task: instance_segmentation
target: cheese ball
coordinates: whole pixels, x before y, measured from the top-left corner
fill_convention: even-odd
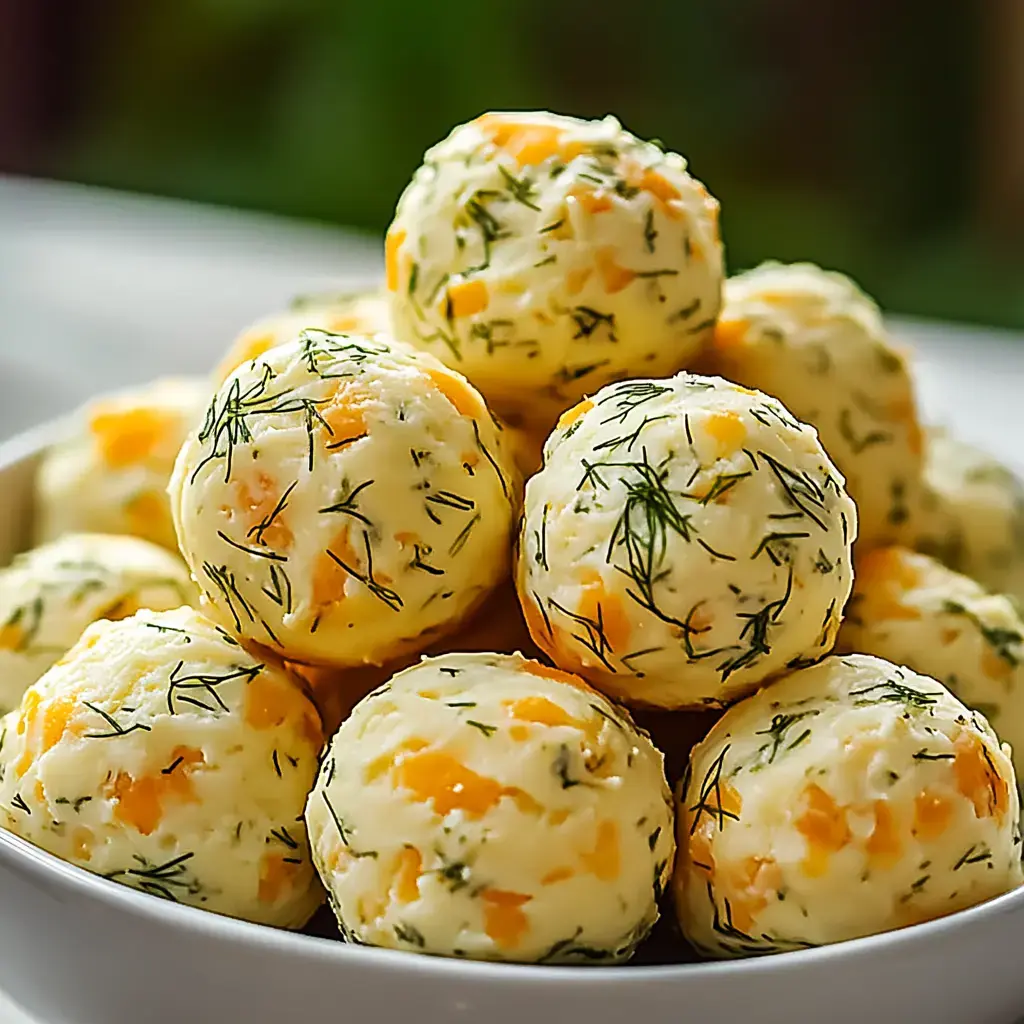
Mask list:
[[[961,705],[939,682],[871,656],[836,657],[792,674],[728,710],[692,754],[677,810],[678,857],[672,884],[684,934],[700,953],[717,958],[779,952],[846,940],[941,917],[1016,888],[1022,882],[1018,798],[1012,764],[983,717]]]
[[[982,713],[998,734],[1012,749],[1016,770],[1024,750],[1024,622],[1010,597],[989,593],[982,585],[945,567],[928,556],[895,546],[872,551],[857,559],[854,590],[837,642],[838,649],[876,655],[942,681],[963,704]]]
[[[948,566],[976,580],[991,590],[1012,594],[1024,600],[1024,485],[1014,472],[986,452],[960,440],[942,428],[927,430],[923,496],[908,525],[903,542],[935,557]]]
[[[895,541],[914,501],[921,472],[922,440],[910,372],[902,355],[890,342],[878,306],[847,277],[806,263],[787,265],[772,262],[729,279],[725,284],[723,309],[707,357],[709,371],[777,397],[796,417],[816,428],[822,444],[846,480],[848,491],[858,506],[860,544],[865,548]]]
[[[446,956],[541,963],[626,961],[658,918],[657,900],[668,880],[674,853],[672,807],[661,755],[625,713],[577,678],[517,656],[476,653],[431,658],[395,677],[360,703],[332,740],[305,812],[314,859],[343,933],[349,941]]]
[[[0,570],[0,714],[16,707],[26,689],[78,640],[87,625],[99,619],[122,619],[143,608],[165,610],[198,602],[199,596],[181,560],[158,546],[134,537],[96,534],[71,534],[20,555],[7,567]]]
[[[260,319],[248,327],[235,339],[215,371],[215,381],[218,386],[238,367],[257,359],[270,349],[293,339],[305,328],[317,328],[336,333],[376,334],[389,331],[388,305],[385,293],[377,290],[330,296],[318,296],[297,300],[289,310]]]
[[[628,381],[610,385],[565,414],[546,444],[544,468],[528,481],[518,563],[518,590],[534,641],[562,668],[578,672],[603,691],[630,704],[675,708],[720,707],[748,693],[775,673],[822,658],[831,649],[852,581],[850,550],[857,533],[857,511],[811,427],[800,423],[777,400],[718,378],[681,374],[669,379]]]
[[[10,831],[78,866],[154,895],[251,921],[285,927],[302,927],[323,899],[311,862],[301,809],[315,778],[322,740],[318,714],[297,683],[278,663],[253,656],[218,626],[193,609],[157,613],[144,611],[117,623],[102,621],[90,626],[77,644],[27,692],[11,717],[0,753],[0,813]]]
[[[429,151],[400,199],[386,242],[386,263],[393,329],[400,339],[426,349],[468,376],[498,412],[550,426],[561,410],[610,381],[628,376],[668,374],[689,364],[709,335],[719,310],[723,268],[717,201],[688,173],[685,159],[627,133],[613,117],[593,122],[543,112],[486,114],[459,127]]]
[[[35,481],[35,544],[42,544],[66,533],[85,532],[135,535],[175,551],[176,543],[166,490],[175,459],[188,432],[200,421],[210,396],[209,384],[203,379],[166,378],[89,402],[70,422],[68,435],[43,453]]]
[[[295,339],[238,368],[227,378],[210,405],[204,424],[185,441],[171,483],[172,507],[182,552],[216,615],[239,635],[272,646],[290,660],[346,667],[382,663],[423,648],[469,615],[507,571],[519,481],[501,433],[476,390],[432,357],[391,343],[384,335],[369,337],[305,330]]]

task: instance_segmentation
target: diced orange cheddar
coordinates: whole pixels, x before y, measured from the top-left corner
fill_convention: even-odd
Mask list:
[[[865,844],[865,850],[873,866],[881,868],[892,867],[899,859],[902,852],[902,844],[894,815],[889,800],[876,800],[873,807],[874,827]]]
[[[319,416],[327,426],[325,432],[325,446],[332,450],[342,447],[346,444],[365,435],[368,430],[365,414],[370,397],[363,387],[351,381],[345,381],[340,384],[329,402],[319,408]]]
[[[568,200],[577,203],[587,214],[594,215],[609,211],[614,207],[611,197],[607,191],[601,188],[596,189],[577,185],[570,189],[567,195]]]
[[[1014,666],[1001,656],[990,646],[985,646],[981,656],[981,664],[982,670],[989,678],[1000,681],[1005,681],[1010,679],[1014,672]]]
[[[810,877],[820,877],[827,872],[830,855],[845,847],[851,841],[851,833],[847,821],[845,808],[838,806],[830,794],[815,783],[810,783],[804,788],[803,797],[805,808],[796,822],[796,828],[806,838],[807,852],[802,863],[803,872]]]
[[[747,431],[739,415],[731,411],[712,413],[704,420],[704,431],[717,442],[718,456],[722,458],[729,457],[742,447],[747,439]]]
[[[394,750],[376,758],[367,765],[364,771],[364,779],[366,783],[373,782],[388,772],[408,753],[414,753],[424,749],[430,745],[426,740],[419,738],[411,738],[402,743]]]
[[[770,896],[774,896],[782,883],[782,872],[773,857],[750,856],[726,871],[719,873],[716,887],[718,894],[729,901],[732,924],[741,931],[747,932],[753,928],[757,915],[768,906]]]
[[[90,415],[89,428],[95,439],[104,462],[112,468],[121,468],[142,462],[151,457],[162,446],[166,446],[178,422],[178,417],[161,410],[142,408],[120,409],[115,406],[105,404],[94,407]]]
[[[277,334],[262,327],[257,326],[246,331],[238,337],[216,370],[217,379],[223,381],[236,369],[259,358],[280,341]]]
[[[500,114],[484,114],[473,122],[489,139],[493,144],[507,153],[522,167],[537,165],[552,157],[557,157],[566,163],[587,148],[581,143],[565,142],[566,129],[553,125],[519,121]]]
[[[557,425],[559,429],[565,429],[570,426],[588,411],[594,408],[594,402],[588,399],[585,399],[563,412],[559,418]]]
[[[358,568],[359,559],[351,545],[348,524],[340,529],[327,549],[317,559],[312,582],[312,604],[319,610],[346,599],[345,586],[350,574],[327,552],[330,551],[347,566]]]
[[[565,285],[567,293],[572,296],[578,295],[583,289],[593,273],[593,268],[589,267],[579,267],[568,271],[565,276]]]
[[[530,696],[511,701],[506,701],[505,705],[510,715],[515,718],[524,721],[551,726],[576,726],[580,723],[563,708],[544,696]]]
[[[247,683],[245,691],[245,722],[255,730],[279,729],[288,722],[317,749],[322,745],[323,738],[320,719],[315,707],[300,687],[289,678],[263,670]]]
[[[129,498],[124,505],[124,511],[128,521],[129,527],[134,535],[153,538],[163,535],[174,536],[168,497],[163,493],[151,491],[142,491]]]
[[[938,790],[927,788],[919,792],[915,798],[913,831],[914,835],[927,842],[935,839],[942,835],[949,826],[954,810],[954,804],[948,795]]]
[[[71,835],[72,855],[78,860],[87,862],[91,860],[92,850],[95,842],[95,838],[91,830],[84,826],[80,826],[73,829]]]
[[[628,185],[651,195],[660,209],[671,219],[680,219],[684,213],[675,202],[681,198],[681,193],[662,175],[653,169],[641,167],[633,161],[626,161],[622,168],[624,179]]]
[[[621,869],[621,856],[618,825],[614,820],[607,819],[599,823],[595,844],[592,850],[581,853],[580,858],[581,862],[588,871],[601,881],[608,882],[616,880],[619,876]]]
[[[455,809],[462,810],[469,818],[480,818],[496,805],[505,795],[514,795],[496,780],[476,773],[447,753],[428,750],[406,756],[396,764],[394,775],[397,784],[413,793],[417,802],[432,803],[437,813],[443,817]]]
[[[955,757],[953,767],[956,784],[961,794],[971,800],[978,818],[995,817],[1001,821],[1009,807],[1009,789],[1007,781],[997,772],[987,748],[981,738],[971,732],[963,731],[954,742]]]
[[[632,625],[621,599],[606,589],[603,578],[595,569],[585,569],[580,574],[581,596],[577,611],[579,615],[596,622],[600,621],[604,636],[613,652],[628,647],[632,633]]]
[[[607,246],[596,249],[596,262],[606,293],[614,294],[624,289],[636,279],[636,272],[620,265],[615,258],[616,251],[614,247]]]
[[[858,560],[855,581],[855,589],[861,600],[865,618],[880,620],[915,620],[921,617],[921,611],[906,602],[906,594],[921,582],[917,561],[921,557],[901,547],[887,547],[871,550]]]
[[[165,801],[174,800],[184,803],[194,803],[197,799],[190,776],[196,767],[206,762],[202,750],[178,746],[172,752],[172,764],[154,774],[135,778],[128,772],[120,771],[108,785],[108,795],[114,802],[114,817],[131,826],[144,835],[150,835],[157,829],[163,817]]]
[[[17,729],[20,734],[28,733],[23,751],[14,765],[16,775],[21,778],[37,758],[50,750],[63,738],[79,705],[77,694],[65,693],[44,702],[37,690],[28,690],[24,697],[18,721]]]
[[[512,949],[518,946],[524,934],[528,931],[529,923],[522,907],[532,899],[530,895],[493,889],[486,889],[480,894],[484,904],[484,914],[485,932],[501,949]]]
[[[287,518],[284,510],[273,516],[280,500],[280,493],[275,481],[267,474],[261,471],[251,481],[243,477],[238,478],[235,485],[237,507],[242,511],[249,536],[263,523],[270,521],[270,525],[260,531],[260,537],[265,544],[278,551],[287,551],[295,539],[287,522]]]
[[[444,311],[454,318],[460,318],[474,315],[486,309],[489,303],[489,295],[486,283],[481,279],[463,281],[449,285],[446,291],[446,296],[441,300]]]
[[[17,623],[8,623],[0,628],[0,650],[15,651],[24,644],[26,637],[25,631]]]
[[[569,880],[574,877],[576,873],[572,868],[566,867],[559,867],[550,871],[541,878],[541,884],[545,886],[556,884],[560,882]]]
[[[726,353],[735,351],[744,347],[750,326],[747,321],[740,319],[734,320],[719,320],[715,325],[713,337],[713,347],[720,352]]]
[[[420,897],[419,880],[422,870],[422,857],[419,850],[411,846],[407,846],[399,853],[393,888],[394,897],[400,902],[406,904],[413,902]]]
[[[259,902],[270,904],[276,903],[291,892],[299,866],[283,854],[267,852],[263,855],[260,862],[260,870],[257,895]]]
[[[461,415],[477,419],[483,418],[484,412],[483,404],[479,396],[468,382],[448,370],[432,369],[427,369],[426,374],[432,384],[449,402]]]
[[[398,290],[400,274],[399,269],[399,252],[407,237],[407,232],[402,229],[389,231],[385,240],[385,255],[386,285],[388,290],[393,292]]]

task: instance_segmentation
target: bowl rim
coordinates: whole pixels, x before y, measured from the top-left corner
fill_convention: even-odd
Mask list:
[[[1010,913],[1024,913],[1024,886],[943,917],[877,934],[809,948],[744,958],[648,965],[547,965],[461,959],[361,945],[253,923],[207,910],[154,897],[71,864],[0,826],[0,862],[7,862],[17,874],[32,876],[44,888],[55,886],[143,921],[178,931],[197,933],[254,951],[273,950],[277,956],[299,957],[342,966],[361,966],[436,977],[440,980],[478,981],[498,985],[527,981],[540,984],[622,986],[670,981],[682,984],[690,980],[788,974],[840,957],[848,961],[906,953],[908,947],[922,946]],[[60,417],[0,441],[0,476],[17,465],[38,456],[67,430],[68,417]]]

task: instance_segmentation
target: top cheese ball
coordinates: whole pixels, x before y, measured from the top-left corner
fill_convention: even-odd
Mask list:
[[[922,443],[912,383],[907,365],[886,334],[878,306],[847,277],[807,263],[788,265],[768,263],[726,281],[723,309],[708,356],[710,371],[777,397],[800,419],[815,427],[828,454],[845,477],[849,493],[858,506],[860,543],[867,548],[895,539],[912,503],[921,471]]]
[[[723,705],[747,693],[775,672],[825,656],[832,647],[852,581],[850,550],[857,531],[857,512],[814,432],[774,399],[720,379],[681,374],[669,379],[628,381],[610,385],[565,414],[546,444],[544,468],[528,481],[518,569],[519,592],[534,641],[561,667],[579,672],[597,687],[629,703],[675,708]]]
[[[40,544],[67,533],[86,532],[135,535],[175,550],[176,541],[165,489],[177,454],[189,430],[200,421],[210,396],[210,386],[204,379],[181,378],[160,380],[90,402],[73,420],[69,436],[46,450],[37,472],[35,504],[35,543]]]
[[[134,537],[97,534],[71,534],[17,556],[10,566],[0,570],[0,712],[16,706],[25,690],[77,641],[87,625],[99,619],[123,619],[141,609],[165,610],[198,602],[199,596],[181,560],[161,547]]]
[[[382,663],[427,645],[467,616],[506,572],[518,484],[499,429],[475,389],[432,357],[391,343],[384,335],[372,338],[308,331],[230,374],[210,405],[204,425],[190,435],[181,451],[171,484],[172,505],[182,553],[219,618],[241,635],[272,646],[292,660],[346,666]]]
[[[918,507],[914,509],[905,529],[905,543],[934,556],[944,564],[976,580],[989,589],[1012,594],[1024,600],[1024,485],[1014,473],[988,453],[958,439],[941,428],[927,430],[924,484]]]
[[[1016,888],[1022,881],[1018,797],[1013,766],[985,719],[969,711],[938,682],[872,656],[835,657],[789,675],[728,710],[691,754],[690,769],[681,787],[677,829],[679,848],[673,880],[677,910],[686,936],[702,953],[719,958],[777,952],[851,939],[938,918]]]
[[[717,201],[687,172],[685,159],[627,133],[613,117],[590,122],[548,113],[488,113],[457,129],[429,151],[400,200],[386,243],[387,278],[395,335],[430,351],[468,376],[500,414],[550,424],[559,411],[611,380],[629,376],[667,374],[687,365],[710,333],[719,309],[723,267]]]
[[[297,300],[288,311],[262,318],[249,326],[236,338],[216,369],[215,380],[218,385],[238,367],[257,359],[270,349],[293,339],[305,328],[316,328],[336,333],[352,333],[370,335],[389,331],[389,316],[386,295],[380,291],[369,291]]]

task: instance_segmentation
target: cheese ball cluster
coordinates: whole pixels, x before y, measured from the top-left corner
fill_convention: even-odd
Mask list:
[[[233,371],[215,395],[202,426],[185,441],[171,481],[172,506],[182,552],[215,613],[239,635],[275,647],[291,660],[341,666],[382,664],[454,630],[506,573],[518,483],[499,429],[475,389],[430,356],[391,344],[384,335],[369,337],[305,330],[296,339]]]
[[[609,381],[630,375],[663,375],[688,365],[710,333],[719,310],[723,268],[717,201],[688,173],[685,159],[627,133],[613,117],[591,122],[548,113],[489,113],[461,126],[430,150],[400,199],[386,242],[387,279],[394,332],[402,340],[427,349],[468,376],[500,414],[550,426],[558,412]]]
[[[774,674],[825,656],[832,647],[852,581],[850,551],[857,532],[857,512],[812,428],[800,423],[777,400],[720,379],[681,374],[669,379],[628,381],[610,385],[565,414],[546,444],[544,468],[528,481],[518,567],[519,592],[534,641],[560,666],[580,673],[602,690],[629,703],[673,708],[721,706],[742,696]]]
[[[1006,892],[1022,883],[1018,796],[1011,760],[982,716],[968,710],[936,681],[870,656],[836,657],[794,673],[727,711],[692,755],[677,809],[678,859],[673,883],[679,920],[686,935],[699,951],[716,958],[777,952],[850,939],[937,918]]]
[[[323,899],[311,862],[301,810],[315,777],[322,738],[317,712],[293,678],[275,663],[258,659],[198,612],[184,608],[160,613],[144,611],[120,622],[97,622],[88,628],[78,643],[25,694],[19,709],[6,718],[0,757],[0,814],[10,830],[79,867],[151,894],[247,920],[285,927],[301,927]]]
[[[201,420],[209,395],[209,384],[202,379],[172,378],[157,381],[93,401],[71,419],[68,436],[47,449],[37,471],[35,493],[35,543],[41,544],[73,531],[134,535],[175,550],[176,542],[166,491],[175,458],[188,432]]]
[[[978,583],[945,567],[928,556],[893,546],[869,552],[857,560],[854,591],[836,645],[844,651],[857,651],[876,655],[942,681],[966,706],[982,713],[1000,736],[1012,749],[1016,769],[1024,750],[1024,622],[1010,598],[988,592]]]
[[[297,300],[291,309],[259,320],[248,327],[234,340],[215,371],[215,382],[218,386],[238,367],[258,359],[270,349],[294,339],[304,328],[316,328],[335,333],[371,335],[389,332],[388,304],[385,293],[378,290],[367,291]]]
[[[987,453],[954,437],[946,430],[935,428],[927,432],[923,492],[919,505],[907,525],[904,543],[932,555],[948,566],[975,579],[991,590],[1010,593],[1024,600],[1024,484],[1011,470]]]
[[[878,306],[847,277],[807,263],[791,264],[768,263],[726,281],[723,308],[708,355],[709,371],[775,396],[799,419],[815,427],[826,450],[846,480],[847,489],[858,506],[860,545],[868,547],[895,540],[916,498],[922,463],[922,439],[910,374],[903,357],[889,341]]]
[[[667,883],[674,855],[672,807],[661,755],[625,713],[577,678],[520,657],[488,654],[451,654],[426,661],[400,674],[360,703],[332,740],[305,812],[313,854],[345,938],[351,941],[448,956],[547,963],[627,960],[658,918],[657,899]]]
[[[165,610],[196,602],[199,596],[182,562],[163,548],[134,537],[97,534],[70,534],[18,556],[0,572],[0,712],[6,712],[17,705],[26,689],[71,647],[89,624],[98,619],[123,619],[141,609]]]

